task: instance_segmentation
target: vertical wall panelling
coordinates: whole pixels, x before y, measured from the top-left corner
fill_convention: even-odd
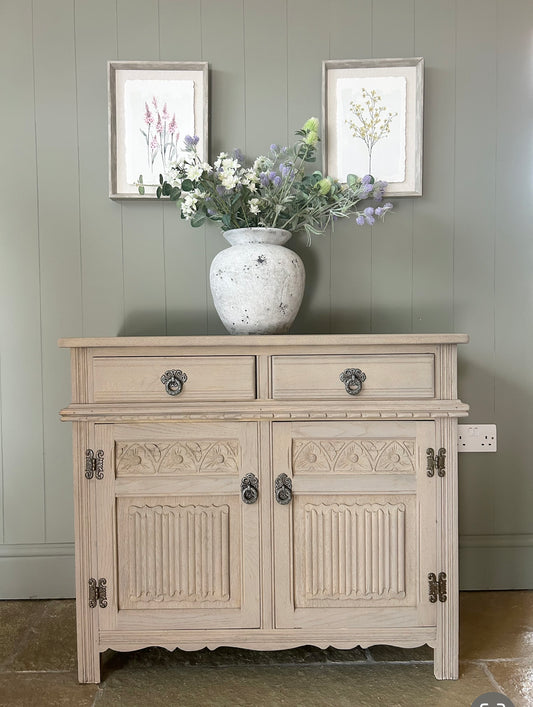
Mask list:
[[[496,21],[495,0],[474,0],[468,3],[457,3],[456,94],[455,200],[454,285],[454,327],[460,329],[467,327],[472,342],[460,353],[459,374],[461,395],[470,402],[472,422],[484,422],[494,417],[494,377],[486,372],[494,369],[494,248],[496,205],[496,170],[495,157],[497,128],[496,39],[498,32]],[[498,461],[489,454],[483,464],[473,455],[464,455],[461,461],[460,490],[460,525],[462,534],[491,534],[494,527],[493,473]]]
[[[243,148],[245,137],[245,90],[244,41],[244,0],[225,0],[223,4],[216,0],[202,0],[202,26],[203,60],[209,62],[211,75],[211,128],[210,132],[211,146],[211,154],[216,156],[222,150],[229,152],[238,147]],[[208,274],[211,261],[216,253],[228,245],[215,225],[209,224],[206,228],[206,269]],[[209,291],[207,312],[208,316],[208,332],[213,334],[226,332],[217,315]]]
[[[270,144],[275,143],[285,146],[292,138],[293,127],[289,130],[287,124],[288,97],[287,90],[287,0],[273,0],[267,4],[260,0],[247,0],[244,4],[245,114],[245,139],[242,148],[248,157],[253,158],[260,154],[267,154]],[[267,46],[267,57],[261,48]]]
[[[362,333],[371,331],[371,284],[372,262],[371,255],[372,231],[370,227],[358,227],[352,219],[338,221],[335,225],[331,238],[331,332]],[[329,24],[330,42],[330,54],[323,59],[361,59],[370,57],[372,53],[372,0],[335,0],[331,3]]]
[[[425,143],[429,149],[424,151],[423,180],[423,197],[414,199],[413,228],[413,332],[453,331],[453,219],[454,200],[455,80],[455,0],[415,0],[415,39],[414,54],[425,58],[424,127]]]
[[[118,335],[124,321],[121,205],[108,199],[108,127],[107,60],[117,60],[116,21],[116,4],[107,0],[75,0],[75,34],[78,122],[78,145],[80,192],[80,214],[82,249],[83,334],[87,336]]]
[[[1,234],[0,283],[2,314],[0,327],[3,454],[3,485],[4,543],[39,543],[44,541],[43,415],[41,353],[41,321],[38,212],[38,190],[36,164],[34,84],[34,61],[32,41],[32,3],[28,0],[7,0],[1,4],[0,38],[0,96],[9,97],[0,112],[0,126],[2,137],[2,168],[0,172],[0,204]]]
[[[51,543],[73,538],[72,481],[69,454],[71,433],[58,421],[57,412],[70,396],[70,381],[65,372],[70,360],[57,346],[57,339],[67,331],[80,335],[82,331],[78,154],[74,27],[74,5],[72,0],[34,0],[35,108],[37,163],[39,194],[38,211],[39,221],[43,398],[46,541]]]
[[[319,117],[321,113],[321,72],[322,60],[329,57],[329,5],[319,0],[288,0],[288,92],[289,98],[288,117],[289,138],[291,141],[295,131],[311,116]],[[291,247],[299,253],[304,263],[306,271],[306,286],[301,310],[292,328],[295,333],[318,333],[330,331],[331,233],[326,232],[323,236],[314,236],[311,247],[306,247],[306,238],[304,234],[297,235],[291,241]]]
[[[207,296],[205,238],[205,227],[191,228],[190,224],[181,219],[176,204],[172,203],[152,204],[155,215],[160,208],[163,212],[164,258],[166,297],[166,330],[168,335],[193,334],[207,334]],[[203,61],[202,44],[201,3],[188,0],[159,0],[159,21],[160,59],[171,61]]]
[[[406,332],[412,330],[412,255],[413,233],[413,211],[416,207],[416,198],[397,198],[395,202],[395,209],[384,222],[372,227],[372,332]],[[388,0],[373,0],[372,49],[374,58],[414,57],[414,0],[398,0],[393,3]],[[391,302],[391,292],[395,293]]]
[[[465,331],[472,341],[459,352],[459,394],[471,407],[471,423],[497,423],[499,453],[460,455],[461,585],[468,589],[533,587],[533,492],[529,444],[533,413],[533,377],[530,364],[533,335],[532,153],[531,149],[533,9],[530,0],[223,0],[3,0],[0,4],[0,132],[0,309],[0,597],[65,596],[73,593],[70,431],[57,422],[57,410],[67,403],[70,381],[68,359],[55,347],[58,336],[84,335],[225,333],[212,304],[207,277],[213,255],[227,245],[214,224],[196,230],[180,219],[174,203],[112,201],[108,197],[108,60],[209,61],[211,157],[239,146],[250,157],[268,149],[270,142],[288,142],[307,117],[321,114],[321,69],[323,59],[424,56],[425,61],[424,196],[395,199],[395,210],[373,228],[356,228],[351,221],[338,223],[334,233],[315,238],[309,249],[300,233],[289,244],[305,258],[307,293],[293,332],[396,332]]]
[[[163,225],[163,210],[151,201],[125,200],[121,202],[124,269],[124,321],[119,334],[126,335],[162,335],[166,334],[165,307],[165,279]],[[157,0],[117,0],[117,29],[118,59],[123,60],[158,60],[160,51],[158,4]]]
[[[527,1],[516,3],[512,13],[507,3],[497,0],[497,84],[498,90],[495,198],[496,243],[495,320],[496,347],[494,359],[486,362],[495,372],[495,402],[498,425],[500,457],[494,465],[494,496],[495,500],[494,529],[495,534],[524,534],[529,543],[528,555],[521,558],[521,567],[533,567],[533,529],[531,521],[533,502],[533,477],[531,466],[530,438],[533,427],[533,370],[532,366],[533,334],[533,240],[532,236],[533,202],[533,5]]]

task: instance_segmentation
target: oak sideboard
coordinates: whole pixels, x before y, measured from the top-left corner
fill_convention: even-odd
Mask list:
[[[344,648],[377,644],[411,647],[427,644],[434,648],[434,675],[442,680],[458,678],[457,420],[469,410],[457,397],[456,352],[467,335],[295,335],[61,339],[59,345],[71,349],[72,401],[61,413],[61,419],[73,422],[77,618],[79,682],[100,682],[100,654],[108,648],[124,652],[150,646],[191,650],[224,645],[263,650],[309,645]]]

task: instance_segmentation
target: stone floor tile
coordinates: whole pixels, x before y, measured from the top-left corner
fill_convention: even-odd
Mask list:
[[[533,591],[509,591],[507,592],[462,592],[460,596],[460,659],[507,658],[530,657],[533,652]]]
[[[21,671],[77,671],[75,600],[49,600],[44,602],[44,611],[39,621],[30,627],[29,638],[21,648],[12,662],[11,669]]]
[[[497,684],[501,687],[500,691],[511,699],[516,707],[531,707],[533,704],[533,653],[528,661],[524,659],[509,661],[496,661],[487,663],[487,668],[494,678]]]
[[[0,707],[92,707],[98,691],[98,685],[80,685],[77,680],[77,673],[15,673],[0,673]]]
[[[26,638],[32,625],[37,624],[44,613],[46,602],[36,601],[14,601],[6,600],[0,602],[0,667],[12,663],[18,652],[26,643]]]
[[[371,664],[361,662],[355,665],[247,666],[238,667],[216,668],[121,670],[109,676],[103,685],[96,704],[100,707],[123,705],[130,707],[145,707],[149,704],[179,707],[276,707],[283,705],[293,707],[395,707],[457,707],[470,705],[476,696],[495,689],[481,667],[474,664],[463,665],[460,681],[436,681],[431,665],[413,665]]]

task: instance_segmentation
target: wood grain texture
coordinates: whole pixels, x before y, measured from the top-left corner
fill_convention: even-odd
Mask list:
[[[322,337],[322,355],[308,356],[301,336],[299,355],[288,355],[294,349],[290,336],[256,337],[257,349],[247,340],[245,356],[223,355],[234,348],[232,337],[212,337],[203,349],[197,337],[179,337],[183,349],[160,338],[129,340],[130,349],[102,340],[106,347],[73,348],[73,394],[77,399],[90,397],[91,385],[95,388],[94,402],[69,406],[75,425],[76,552],[80,680],[99,681],[99,652],[111,645],[129,649],[155,642],[164,645],[215,645],[216,641],[265,648],[290,645],[293,629],[307,631],[315,645],[347,645],[360,630],[362,645],[382,639],[410,647],[423,636],[436,647],[435,676],[450,679],[457,678],[458,591],[457,478],[456,415],[465,411],[460,401],[435,397],[435,358],[439,363],[439,391],[453,393],[455,358],[449,336],[418,339],[408,344],[409,337],[351,337],[383,397],[373,409],[372,393],[358,401],[358,421],[348,421],[345,397],[337,401],[327,388],[316,412],[310,413],[308,397],[315,389],[303,386],[340,357],[327,353],[339,347],[335,336]],[[192,379],[210,380],[217,365],[223,382],[244,378],[236,369],[243,364],[256,397],[231,407],[232,386],[226,388],[221,402],[212,402],[213,384],[198,389],[183,411],[173,405],[167,418],[168,401],[154,396],[149,416],[137,400],[144,390],[150,399],[153,374],[163,362],[186,362]],[[430,600],[426,583],[429,572],[449,572],[449,603],[443,608]],[[446,445],[449,462],[445,478],[427,476],[426,449]],[[87,578],[107,584],[106,602],[87,609]],[[103,468],[96,475],[84,469],[84,445],[103,457]],[[281,473],[292,480],[292,499],[283,504],[276,492]],[[242,490],[245,474],[253,474],[257,496],[249,503]],[[409,399],[420,388],[420,380],[431,388],[432,401]],[[280,400],[269,396],[283,390],[283,374],[290,399]],[[183,633],[196,628],[197,640],[174,634],[177,625]],[[439,417],[435,422],[419,407],[425,402]],[[407,366],[409,381],[393,388]],[[150,340],[154,351],[166,350],[167,357],[150,356]],[[101,391],[108,389],[115,406],[109,407]],[[256,392],[256,358],[260,384]],[[82,410],[93,408],[93,419]]]

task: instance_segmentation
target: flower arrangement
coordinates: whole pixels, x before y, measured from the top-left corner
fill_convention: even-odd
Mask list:
[[[173,163],[157,189],[157,197],[165,196],[177,202],[182,218],[189,220],[194,227],[200,226],[207,220],[218,222],[223,231],[246,227],[264,227],[279,228],[294,232],[305,230],[309,243],[313,234],[321,234],[335,220],[353,215],[358,225],[374,224],[376,217],[383,217],[392,207],[391,203],[359,209],[359,203],[370,198],[377,202],[382,202],[386,182],[376,180],[370,175],[359,177],[349,174],[345,185],[317,170],[308,175],[305,170],[306,164],[316,160],[319,124],[317,118],[310,118],[296,134],[299,138],[292,147],[270,146],[270,155],[257,157],[251,166],[247,166],[239,150],[231,156],[224,152],[219,154],[213,165],[201,160],[197,151],[199,137],[185,136],[185,153],[181,159]]]

